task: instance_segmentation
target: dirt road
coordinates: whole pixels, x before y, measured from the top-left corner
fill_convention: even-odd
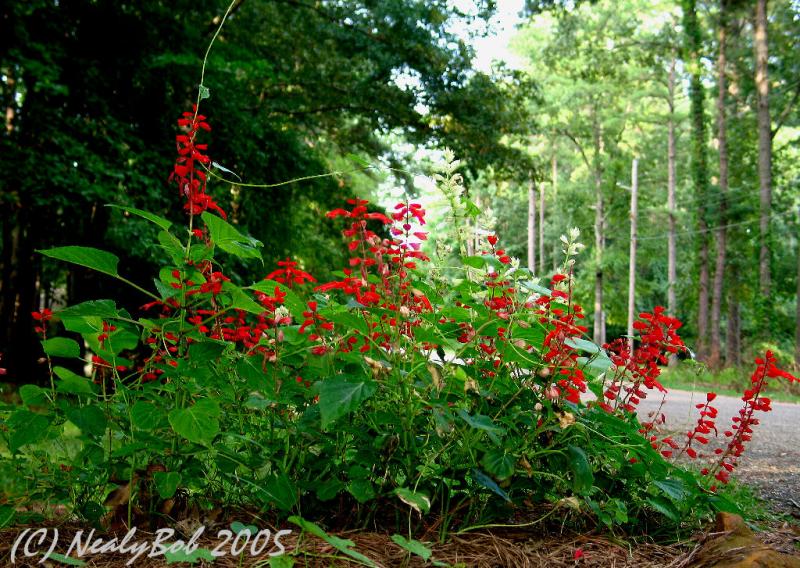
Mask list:
[[[755,428],[752,441],[748,443],[735,474],[739,479],[757,487],[762,496],[770,501],[775,508],[784,512],[800,515],[800,438],[800,404],[772,402],[773,411],[766,413],[758,413],[761,423]],[[693,428],[698,417],[697,403],[705,402],[705,393],[670,390],[663,411],[667,418],[666,429],[683,433]],[[737,415],[743,403],[739,398],[718,396],[713,403],[719,411],[717,422],[721,440],[725,439],[723,433],[731,424],[730,418]],[[639,412],[642,417],[658,408],[661,398],[654,396],[641,402]]]

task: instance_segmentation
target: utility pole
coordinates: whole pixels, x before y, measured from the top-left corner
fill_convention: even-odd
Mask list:
[[[668,79],[668,104],[669,108],[668,127],[668,160],[667,205],[669,218],[668,223],[668,254],[667,303],[669,316],[677,317],[677,241],[676,196],[676,153],[675,130],[675,89],[676,59],[674,53],[670,63]],[[678,360],[677,356],[673,355],[669,357],[669,366],[674,368],[677,364]]]
[[[796,337],[795,360],[796,365],[800,368],[800,206],[798,206],[798,219],[797,242],[797,261],[798,265],[797,276],[797,296],[796,303],[797,301],[796,314]]]
[[[536,266],[536,184],[533,178],[530,182],[528,190],[528,267],[531,272],[535,272]]]
[[[554,148],[554,152],[551,159],[551,173],[552,193],[550,209],[552,213],[557,202],[558,190],[558,172],[557,159]],[[553,257],[552,259],[554,272],[557,270],[559,258],[559,241],[555,238],[554,241]]]
[[[539,219],[539,225],[538,229],[539,235],[539,276],[543,275],[545,271],[545,258],[544,227],[545,205],[545,183],[544,181],[540,184]]]
[[[631,227],[629,277],[628,314],[627,330],[630,353],[633,353],[634,345],[634,331],[633,327],[635,315],[635,300],[636,266],[638,209],[638,159],[634,158],[632,163],[631,180],[631,202],[630,211]]]

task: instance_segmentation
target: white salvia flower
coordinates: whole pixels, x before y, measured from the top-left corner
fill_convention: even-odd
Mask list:
[[[568,229],[568,235],[563,235],[559,238],[563,245],[565,245],[562,251],[568,259],[578,254],[585,249],[585,245],[576,241],[580,234],[580,229],[576,227]]]
[[[289,317],[290,314],[288,309],[284,306],[279,306],[275,311],[275,318],[276,320],[280,320],[284,318]]]
[[[455,157],[455,154],[453,150],[448,147],[446,147],[443,152],[444,160],[446,163],[450,163],[454,161]]]

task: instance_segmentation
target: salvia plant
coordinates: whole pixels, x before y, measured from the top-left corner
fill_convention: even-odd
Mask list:
[[[467,256],[459,224],[476,209],[465,197],[458,163],[449,151],[435,178],[450,207],[458,250],[453,257],[425,231],[426,210],[409,199],[384,212],[354,198],[319,221],[340,224],[350,259],[333,281],[320,283],[296,261],[287,258],[258,280],[243,282],[224,273],[220,259],[260,260],[262,244],[230,223],[207,186],[217,176],[202,137],[211,127],[196,105],[178,120],[177,155],[170,179],[186,213],[185,227],[136,208],[118,206],[156,226],[163,263],[151,289],[119,273],[117,256],[94,248],[71,246],[40,251],[48,257],[89,268],[133,286],[151,299],[133,312],[106,298],[33,314],[50,371],[50,385],[21,387],[22,407],[4,409],[0,435],[8,451],[2,474],[11,483],[4,512],[21,515],[27,505],[59,506],[94,523],[120,514],[128,522],[175,518],[189,508],[241,507],[256,512],[334,521],[340,526],[392,525],[445,533],[493,523],[536,524],[544,515],[577,525],[588,522],[610,527],[691,526],[719,509],[735,510],[722,490],[769,402],[763,393],[768,380],[796,380],[777,366],[771,352],[760,358],[742,409],[715,450],[706,449],[717,432],[713,392],[700,404],[697,425],[684,436],[663,432],[661,412],[640,422],[635,410],[643,398],[667,394],[658,379],[662,365],[685,348],[678,334],[680,323],[659,308],[639,316],[637,337],[599,347],[585,339],[584,311],[573,299],[575,259],[582,249],[577,229],[563,237],[564,264],[545,286],[505,252],[496,235],[488,235],[478,255]],[[698,467],[679,465],[683,456],[698,461]]]

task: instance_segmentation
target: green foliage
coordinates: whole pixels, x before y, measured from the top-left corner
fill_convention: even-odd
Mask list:
[[[156,510],[159,503],[179,495],[222,505],[271,510],[350,557],[367,563],[349,541],[330,535],[314,523],[291,514],[324,521],[337,514],[336,507],[354,511],[360,522],[397,508],[410,517],[445,515],[450,530],[501,519],[528,502],[576,511],[564,520],[579,526],[586,514],[610,528],[621,526],[652,530],[666,519],[674,527],[689,526],[729,503],[706,491],[704,481],[666,461],[642,435],[635,415],[610,413],[596,405],[580,403],[580,390],[603,390],[600,376],[611,364],[603,350],[564,324],[576,308],[568,299],[571,277],[565,272],[548,289],[535,284],[494,246],[482,257],[465,257],[460,277],[442,289],[436,284],[441,273],[422,252],[404,248],[400,239],[364,252],[360,244],[375,239],[367,221],[390,219],[353,206],[346,231],[353,265],[363,267],[360,279],[335,280],[313,289],[294,278],[300,268],[286,264],[268,279],[246,288],[224,279],[215,268],[213,252],[253,255],[254,240],[209,213],[193,219],[202,229],[181,240],[178,233],[159,240],[178,243],[163,250],[167,264],[155,282],[157,314],[133,317],[110,301],[89,301],[62,310],[54,316],[79,335],[92,354],[92,380],[58,366],[50,389],[28,386],[20,392],[25,407],[3,412],[2,435],[13,469],[61,470],[29,484],[23,475],[19,495],[32,500],[59,497],[89,521],[103,515],[98,506],[119,474],[131,479],[136,508]],[[76,341],[52,337],[45,344],[49,357],[82,358]],[[402,203],[393,226],[410,237],[413,205]],[[429,560],[430,550],[410,535],[394,541],[409,552]],[[528,300],[531,288],[545,293],[539,303]],[[450,512],[459,502],[467,505],[459,515]]]
[[[237,2],[205,66],[202,93],[204,112],[217,120],[213,133],[212,192],[230,216],[230,225],[256,240],[231,246],[241,254],[218,258],[235,277],[255,268],[259,254],[268,264],[291,255],[323,279],[346,258],[338,246],[335,226],[306,230],[319,214],[357,193],[367,195],[389,175],[380,164],[402,169],[406,156],[394,139],[427,146],[452,145],[479,167],[495,162],[509,173],[524,167],[527,157],[501,143],[504,135],[532,124],[519,94],[529,88],[522,77],[506,71],[491,77],[471,69],[471,47],[454,29],[472,27],[493,13],[495,3],[481,0],[475,12],[464,13],[445,0],[420,3],[408,0],[325,2]],[[93,296],[115,284],[36,256],[35,249],[65,245],[103,248],[120,259],[119,264],[126,274],[152,273],[163,246],[154,236],[182,218],[170,202],[181,190],[167,184],[175,118],[196,96],[196,78],[204,52],[228,1],[151,1],[137,5],[79,0],[68,4],[28,0],[9,2],[3,11],[3,47],[0,51],[0,100],[9,113],[0,141],[2,255],[4,286],[16,295],[0,304],[0,342],[7,347],[3,363],[12,381],[45,381],[42,367],[33,363],[39,351],[27,316],[65,284],[71,304]],[[145,301],[142,294],[119,286],[109,291],[128,309]],[[396,172],[400,182],[411,185],[412,174]],[[111,256],[102,257],[108,273],[116,269]],[[84,259],[92,266],[101,258]]]

